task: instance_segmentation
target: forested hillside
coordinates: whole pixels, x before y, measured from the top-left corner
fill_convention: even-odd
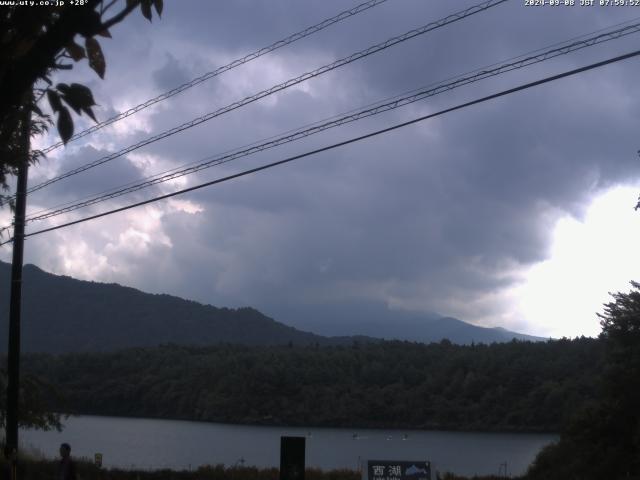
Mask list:
[[[83,281],[64,276],[52,275],[32,265],[26,265],[24,269],[22,339],[23,351],[56,353],[90,351],[108,351],[131,347],[154,346],[170,342],[191,345],[209,345],[221,342],[238,343],[249,345],[284,345],[290,342],[301,344],[352,342],[352,339],[328,338],[301,331],[278,322],[251,308],[228,309],[214,307],[168,295],[155,295],[120,285]],[[0,261],[0,291],[9,292],[10,266]],[[0,351],[6,351],[8,329],[5,324],[0,330]],[[3,322],[8,320],[8,304],[0,306]]]
[[[457,346],[446,341],[429,345],[401,342],[331,347],[251,347],[235,346],[197,347],[167,346],[99,354],[29,355],[24,358],[24,369],[37,374],[58,386],[63,400],[51,406],[59,411],[90,414],[143,416],[243,423],[297,425],[423,428],[521,431],[558,431],[573,412],[596,395],[595,380],[599,373],[603,349],[598,340],[581,338],[540,343],[516,342],[489,345]]]

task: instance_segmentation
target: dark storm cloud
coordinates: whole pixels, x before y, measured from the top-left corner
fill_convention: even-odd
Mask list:
[[[140,170],[125,157],[111,162],[108,167],[90,170],[80,175],[70,177],[53,184],[45,189],[38,190],[32,194],[32,201],[39,202],[49,198],[54,198],[66,201],[94,194],[112,186],[120,185],[123,179],[134,180],[141,178]],[[86,145],[73,152],[66,151],[63,156],[54,161],[64,167],[64,172],[71,171],[83,166],[110,153],[108,150],[99,149]],[[39,183],[39,178],[35,177],[34,185]]]
[[[167,53],[166,56],[166,62],[161,68],[153,72],[153,78],[158,88],[162,91],[167,91],[190,81],[195,76],[188,69],[171,54]]]
[[[581,216],[590,198],[602,189],[639,178],[636,157],[640,103],[631,94],[639,69],[636,60],[443,116],[396,132],[186,196],[200,211],[190,213],[163,202],[161,222],[147,228],[146,248],[128,250],[126,237],[104,241],[86,234],[87,247],[115,265],[128,265],[95,275],[153,291],[174,293],[213,304],[265,306],[277,315],[279,304],[298,305],[339,302],[384,303],[446,314],[466,312],[465,305],[515,284],[517,271],[546,258],[554,222],[564,214]],[[630,13],[621,9],[529,9],[515,1],[391,49],[137,151],[149,162],[144,168],[123,158],[48,191],[45,198],[53,203],[97,191],[285,131],[414,88],[624,20]],[[94,87],[105,114],[124,103],[127,107],[347,8],[345,2],[282,2],[252,2],[168,2],[162,21],[150,25],[138,15],[123,25],[105,45],[109,80]],[[63,171],[207,112],[387,38],[469,6],[472,2],[391,2],[170,99],[117,130],[107,128],[94,144],[55,159]],[[374,119],[327,132],[308,140],[219,167],[186,179],[188,185],[335,142],[549,74],[630,50],[638,38],[632,38],[461,89]],[[500,311],[500,302],[481,305],[474,320]],[[128,55],[118,54],[123,45],[131,46]],[[115,219],[114,233],[125,228]],[[33,258],[45,259],[44,247]]]

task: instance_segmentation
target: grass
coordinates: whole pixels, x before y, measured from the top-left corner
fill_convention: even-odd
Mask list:
[[[85,461],[76,461],[78,480],[279,480],[279,468],[233,467],[226,467],[222,465],[203,466],[191,471],[158,470],[148,471],[112,469],[100,469],[92,463]],[[50,478],[57,478],[58,461],[32,458],[24,458],[19,465],[19,479],[24,480],[38,480]],[[307,469],[305,473],[305,480],[362,480],[360,472],[345,469],[324,471],[319,469]],[[443,480],[502,480],[503,477],[491,476],[475,477],[464,477],[446,473],[439,478]],[[0,463],[0,472],[3,474],[8,471],[8,464],[3,459]]]

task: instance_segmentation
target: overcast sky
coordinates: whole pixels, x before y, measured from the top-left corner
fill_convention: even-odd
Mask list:
[[[155,293],[168,293],[219,306],[254,306],[277,318],[284,308],[375,304],[385,309],[442,314],[485,326],[498,326],[542,336],[596,335],[600,330],[596,316],[609,291],[626,290],[630,280],[639,278],[640,212],[633,211],[640,188],[640,99],[637,86],[640,61],[636,58],[422,122],[384,135],[223,184],[94,221],[28,239],[24,260],[51,272],[99,282],[115,282]],[[29,200],[30,211],[48,208],[216,154],[531,51],[640,16],[640,7],[528,7],[523,0],[513,0],[315,78],[33,194]],[[60,79],[88,84],[100,106],[95,112],[101,120],[359,3],[355,1],[256,0],[219,2],[166,0],[162,19],[148,23],[138,11],[112,30],[113,39],[100,39],[108,64],[104,82],[83,63]],[[322,65],[477,3],[470,1],[389,0],[379,6],[204,83],[88,137],[53,152],[29,173],[32,185]],[[404,121],[545,76],[638,49],[640,35],[635,34],[521,70],[489,79],[389,112],[103,204],[29,226],[31,231],[223,176]],[[42,148],[57,140],[53,136],[33,140]],[[4,246],[0,258],[10,262],[10,247]],[[91,124],[77,119],[76,131]]]

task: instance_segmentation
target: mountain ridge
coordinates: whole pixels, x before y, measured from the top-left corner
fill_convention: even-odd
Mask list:
[[[252,307],[231,308],[209,305],[167,294],[153,294],[119,284],[80,280],[68,276],[51,274],[34,265],[26,264],[23,271],[22,342],[24,352],[62,353],[73,352],[109,351],[132,347],[148,347],[171,343],[200,346],[227,343],[247,345],[349,345],[355,342],[376,342],[381,340],[368,335],[345,335],[323,336],[282,323]],[[0,308],[3,317],[0,326],[0,351],[7,351],[8,300]],[[5,299],[9,298],[10,265],[0,261],[0,291],[6,292]],[[478,333],[493,330],[473,326],[456,319],[444,322],[464,329],[466,325],[475,333],[476,343],[481,341]],[[489,338],[486,342],[511,340],[503,335]],[[454,338],[449,340],[455,343],[471,343],[462,335],[459,342]]]
[[[453,317],[436,314],[392,309],[382,302],[377,303],[373,302],[363,303],[344,302],[332,305],[293,306],[272,308],[264,307],[259,310],[268,312],[270,316],[290,325],[325,336],[334,336],[358,334],[388,340],[413,341],[423,343],[439,342],[444,338],[450,339],[453,343],[462,344],[504,342],[513,339],[528,341],[545,341],[549,339],[515,332],[499,327],[479,327]]]

